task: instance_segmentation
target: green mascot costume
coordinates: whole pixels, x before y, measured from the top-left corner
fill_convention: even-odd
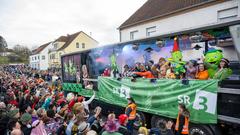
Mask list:
[[[114,51],[110,57],[111,63],[111,68],[114,78],[116,78],[118,73],[118,69],[116,59],[117,59],[115,54]]]
[[[171,55],[172,57],[168,59],[170,61],[171,65],[171,67],[173,67],[174,74],[178,77],[177,78],[181,77],[179,76],[186,72],[185,67],[184,69],[184,65],[187,64],[183,61],[182,60],[182,53],[179,49],[177,38],[174,38],[174,42],[173,49],[171,53]]]
[[[213,48],[209,49],[204,55],[205,55],[204,64],[208,70],[209,76],[211,78],[213,78],[218,69],[218,66],[220,62],[223,57],[222,51],[221,50],[217,50]]]

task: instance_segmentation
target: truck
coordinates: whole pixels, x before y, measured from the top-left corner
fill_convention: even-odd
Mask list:
[[[87,50],[63,55],[61,58],[63,87],[63,91],[77,93],[83,96],[90,97],[92,94],[92,89],[96,90],[97,95],[91,107],[101,106],[103,109],[103,113],[113,112],[117,114],[123,113],[126,106],[128,97],[133,97],[136,101],[138,108],[137,117],[135,125],[145,125],[149,128],[158,127],[164,135],[166,121],[173,120],[177,117],[177,107],[179,103],[184,103],[190,111],[190,120],[189,135],[221,135],[231,134],[235,135],[240,134],[240,65],[239,61],[240,51],[240,25],[235,25],[217,26],[209,28],[181,32],[168,35],[163,35],[109,45],[99,47]],[[134,81],[126,77],[121,77],[125,64],[132,68],[138,63],[146,64],[151,59],[154,63],[158,63],[159,58],[170,58],[175,36],[179,39],[178,44],[183,56],[183,61],[195,60],[197,61],[211,48],[222,50],[224,57],[231,61],[229,65],[233,72],[231,76],[221,81],[212,79],[206,80],[191,80],[169,79],[154,79],[138,78]]]

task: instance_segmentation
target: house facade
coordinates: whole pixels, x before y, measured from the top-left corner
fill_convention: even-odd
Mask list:
[[[57,50],[60,48],[67,42],[67,37],[65,36],[60,36],[60,37],[51,43],[48,54],[48,66],[51,68],[59,67],[60,61],[61,52]]]
[[[173,36],[182,35],[181,39],[187,41],[191,40],[191,35],[197,35],[198,32],[205,31],[211,32],[214,28],[214,30],[220,28],[222,31],[229,30],[229,27],[240,23],[240,0],[181,0],[183,1],[175,0],[168,1],[166,0],[149,0],[141,7],[121,25],[118,29],[120,34],[120,42],[124,42],[139,41],[146,39],[156,39],[160,41],[167,41],[173,38]],[[212,47],[209,43],[205,42],[200,42],[196,43],[189,43],[187,49],[183,50],[183,59],[186,60],[201,58],[205,49],[206,44],[209,44],[206,46]],[[221,43],[217,43],[213,48],[219,49],[223,50],[225,57],[233,61],[238,60],[238,54],[236,53],[234,45],[232,40],[230,37],[229,41],[223,39],[224,44],[228,42],[226,47]],[[198,50],[192,49],[192,48],[197,45],[202,47]]]
[[[165,1],[167,0],[149,0],[131,16],[119,27],[120,37],[120,42],[124,42],[134,40],[142,39],[157,36],[166,35],[174,33],[207,27],[229,23],[236,21],[239,21],[240,17],[240,1],[238,0],[188,0],[190,1],[185,0],[181,1],[177,0]]]
[[[75,52],[87,50],[92,48],[96,48],[98,44],[98,42],[94,39],[82,31],[69,35],[60,37],[52,43],[52,47],[49,51],[49,67],[56,68],[60,68],[61,66],[61,55]]]
[[[48,51],[50,47],[51,42],[50,42],[48,43],[47,43],[43,45],[42,45],[36,49],[32,51],[32,56],[31,54],[29,59],[30,61],[29,63],[30,67],[40,70],[47,70],[48,68]]]

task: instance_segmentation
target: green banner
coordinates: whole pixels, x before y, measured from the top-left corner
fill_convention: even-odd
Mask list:
[[[113,104],[122,106],[126,106],[127,102],[126,98],[130,96],[133,97],[137,104],[138,110],[162,116],[173,118],[177,118],[178,108],[178,104],[182,103],[186,104],[190,112],[190,121],[197,123],[217,123],[217,96],[218,80],[208,80],[204,81],[200,80],[191,80],[188,85],[182,84],[182,80],[170,80],[166,79],[158,80],[154,83],[151,83],[149,79],[139,79],[135,82],[133,82],[129,79],[123,79],[119,81],[115,79],[103,77],[99,77],[98,82],[98,88],[99,90],[98,95],[100,100]]]
[[[182,103],[186,104],[190,112],[190,121],[195,123],[210,124],[217,124],[217,96],[218,80],[190,80],[188,85],[183,84],[181,80],[176,80],[160,79],[153,83],[148,79],[139,79],[135,82],[133,82],[129,79],[123,79],[119,82],[117,79],[105,77],[98,77],[98,86],[97,99],[111,104],[118,105],[124,107],[127,105],[127,97],[133,97],[136,102],[138,110],[149,113],[172,118],[176,118],[178,111],[178,104]],[[92,96],[92,91],[83,89],[78,87],[74,90],[81,95],[88,96]],[[77,84],[71,84],[74,85],[79,85]]]

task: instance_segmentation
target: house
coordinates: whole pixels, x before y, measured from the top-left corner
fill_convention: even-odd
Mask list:
[[[125,42],[133,40],[136,40],[158,36],[171,35],[179,33],[188,32],[199,29],[199,30],[219,26],[223,26],[228,25],[235,24],[239,23],[240,17],[240,0],[149,0],[123,23],[119,26],[120,38],[120,42]]]
[[[42,45],[36,49],[32,51],[32,55],[31,53],[29,60],[30,61],[29,63],[30,67],[40,70],[47,70],[48,68],[48,53],[50,46],[51,42],[49,42],[47,43]]]
[[[61,55],[75,52],[82,51],[97,47],[98,43],[96,40],[82,31],[69,35],[60,37],[53,42],[52,45],[51,49],[49,51],[49,67],[56,68],[60,68],[61,62]]]

